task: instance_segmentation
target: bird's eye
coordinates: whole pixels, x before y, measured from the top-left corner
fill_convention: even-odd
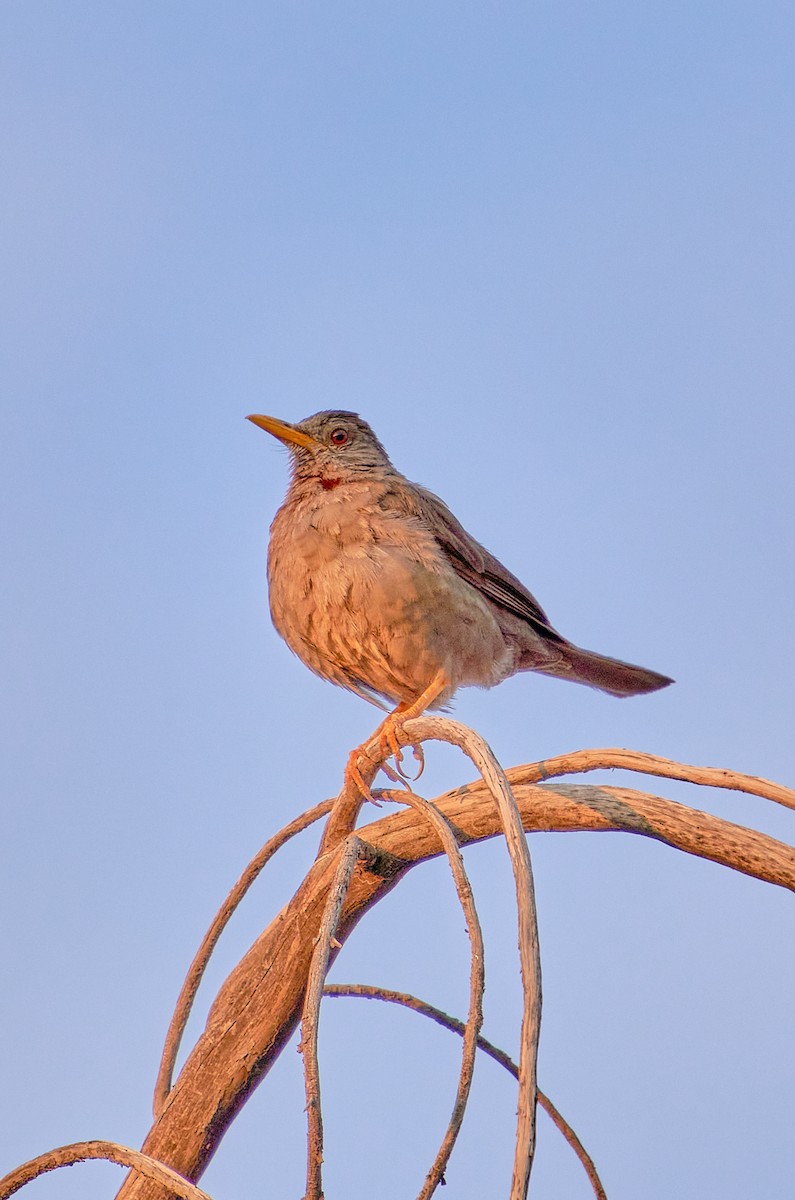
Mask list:
[[[331,432],[329,436],[329,440],[332,445],[339,447],[346,445],[349,440],[349,433],[344,427],[338,427]]]

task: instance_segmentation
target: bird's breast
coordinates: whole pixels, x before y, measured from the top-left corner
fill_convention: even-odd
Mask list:
[[[271,613],[275,627],[294,652],[315,672],[344,686],[373,690],[394,702],[416,698],[440,668],[448,671],[452,684],[475,683],[488,686],[504,674],[505,645],[493,615],[478,593],[455,574],[434,536],[419,518],[384,510],[373,495],[363,504],[342,485],[318,499],[286,500],[271,527],[268,568]]]
[[[441,555],[435,541],[414,517],[400,519],[377,512],[372,504],[361,506],[343,494],[325,492],[321,502],[283,506],[272,524],[268,571],[273,622],[294,650],[296,638],[316,637],[318,624],[329,625],[335,620],[343,620],[349,637],[364,636],[371,626],[398,619],[403,608],[417,595],[417,570],[433,572],[442,568]]]

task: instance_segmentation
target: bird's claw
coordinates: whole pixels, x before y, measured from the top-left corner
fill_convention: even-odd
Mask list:
[[[398,735],[401,723],[392,715],[385,719],[378,734],[379,753],[383,762],[390,757],[394,758],[398,775],[403,776],[401,767],[403,755]]]
[[[425,767],[425,758],[424,751],[421,744],[416,744],[412,746],[413,756],[418,765],[418,769],[413,781],[416,782],[423,774]]]
[[[378,735],[379,751],[382,760],[381,768],[393,782],[403,784],[410,782],[416,782],[421,776],[425,767],[425,758],[421,745],[412,745],[413,756],[418,764],[418,769],[415,776],[411,776],[403,767],[403,747],[400,742],[404,721],[393,716],[385,720]],[[395,768],[390,767],[387,762],[390,757],[394,760]]]
[[[385,760],[380,764],[380,768],[388,778],[391,781],[402,786],[406,786],[406,778],[400,768],[395,769]]]
[[[413,756],[418,766],[416,773],[413,777],[403,768],[403,754],[394,756],[396,769],[391,769],[385,761],[380,768],[395,782],[399,782],[410,791],[410,784],[417,781],[422,776],[425,766],[425,757],[421,745],[412,745]]]

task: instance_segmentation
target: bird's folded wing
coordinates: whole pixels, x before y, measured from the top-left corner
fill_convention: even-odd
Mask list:
[[[429,525],[438,543],[458,575],[482,594],[487,600],[529,624],[541,636],[549,641],[562,643],[566,640],[552,627],[544,611],[532,595],[518,579],[468,533],[439,497],[418,485],[414,485],[419,500],[418,513]]]

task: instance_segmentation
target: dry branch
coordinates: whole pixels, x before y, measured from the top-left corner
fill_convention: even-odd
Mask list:
[[[470,1000],[467,1022],[461,1029],[463,1044],[462,1063],[453,1111],[440,1147],[417,1199],[428,1200],[443,1179],[445,1170],[460,1130],[473,1078],[479,1034],[483,1018],[482,1006],[485,983],[485,955],[482,932],[470,885],[456,837],[450,824],[434,805],[412,793],[391,793],[392,798],[411,807],[426,818],[437,833],[446,853],[462,908],[471,945]]]
[[[318,1047],[320,1006],[332,946],[340,946],[335,937],[343,904],[349,888],[355,866],[363,848],[358,838],[351,834],[344,843],[335,875],[327,899],[308,975],[302,1022],[301,1049],[304,1065],[307,1123],[307,1180],[305,1200],[322,1200],[323,1127],[321,1110]]]
[[[207,1027],[190,1054],[143,1148],[190,1179],[198,1179],[237,1111],[258,1084],[293,1033],[300,1017],[312,954],[340,856],[340,846],[316,860],[296,894],[254,944],[223,985],[209,1015]],[[516,783],[513,789],[525,831],[615,830],[648,836],[685,852],[706,858],[765,881],[795,890],[795,851],[774,839],[670,801],[622,787]],[[408,869],[443,852],[439,837],[424,818],[410,810],[392,814],[356,831],[364,846],[341,910],[337,938],[343,943],[363,913],[392,889]],[[483,782],[453,790],[435,803],[453,825],[462,844],[499,835],[503,825]],[[120,1189],[124,1200],[163,1200],[161,1187],[133,1176]],[[428,729],[429,718],[421,718],[406,725],[407,738],[420,741],[423,736],[436,736],[438,723]]]
[[[584,750],[557,756],[535,763],[510,769],[506,773],[511,783],[532,783],[570,774],[579,774],[598,769],[619,769],[755,795],[795,810],[795,791],[767,779],[719,768],[706,768],[683,764],[659,756],[616,748]]]
[[[400,1005],[427,1017],[459,1036],[463,1036],[466,1028],[464,1023],[430,1004],[410,994],[363,984],[327,984],[323,992],[330,997],[354,997],[377,1000]],[[593,1162],[576,1133],[546,1094],[539,1088],[537,1092],[539,1106],[543,1108],[574,1151],[587,1174],[598,1200],[608,1200]],[[480,1034],[477,1040],[477,1047],[502,1066],[518,1081],[519,1069],[511,1057]]]
[[[167,1033],[156,1082],[153,1105],[155,1119],[160,1114],[170,1091],[175,1061],[195,997],[211,955],[229,921],[249,889],[275,853],[293,837],[330,812],[335,801],[327,799],[301,814],[268,840],[249,863],[227,896],[204,937],[190,966],[178,998]]]
[[[484,739],[466,726],[448,719],[426,716],[406,724],[404,733],[410,741],[440,740],[459,747],[480,771],[483,786],[495,801],[514,876],[518,919],[520,967],[523,996],[518,1082],[517,1129],[510,1200],[522,1200],[526,1197],[535,1150],[537,1083],[537,1062],[541,1013],[541,965],[533,877],[529,849],[517,803],[505,774]]]
[[[165,1165],[136,1150],[108,1141],[94,1140],[85,1142],[74,1143],[53,1149],[20,1166],[0,1180],[0,1200],[5,1200],[34,1179],[48,1172],[89,1160],[105,1160],[132,1169],[143,1177],[167,1188],[169,1194],[184,1200],[212,1200],[206,1193]]]

